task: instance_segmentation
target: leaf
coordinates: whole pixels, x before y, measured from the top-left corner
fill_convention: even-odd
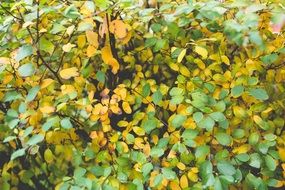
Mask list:
[[[122,104],[122,107],[125,112],[125,113],[130,114],[132,113],[132,110],[129,104],[129,103],[124,101]]]
[[[228,57],[226,55],[222,55],[221,57],[222,63],[223,61],[226,65],[230,65],[230,61]]]
[[[276,162],[270,155],[266,155],[265,158],[265,163],[267,167],[270,171],[275,171],[276,170],[276,166],[277,166]]]
[[[172,119],[172,123],[173,127],[178,128],[186,121],[187,117],[185,115],[181,115],[177,114],[179,115],[175,115],[173,121]]]
[[[87,32],[86,30],[86,35],[88,43],[94,47],[96,49],[97,49],[99,45],[98,40],[98,34],[92,31],[88,30]]]
[[[171,179],[175,179],[176,177],[176,173],[169,168],[162,168],[161,170],[164,177],[165,178],[171,180]]]
[[[35,134],[37,135],[33,135],[27,142],[27,144],[31,146],[34,145],[35,145],[40,142],[44,140],[44,136],[41,134]]]
[[[186,49],[183,49],[178,56],[177,61],[179,63],[182,61],[186,53]]]
[[[110,65],[112,69],[112,71],[115,75],[118,72],[119,68],[119,64],[117,60],[113,57],[111,49],[109,45],[107,45],[101,49],[101,52],[102,58],[105,64]]]
[[[231,136],[227,135],[229,134],[223,133],[218,133],[214,135],[216,136],[215,137],[220,144],[224,146],[229,146],[232,140]]]
[[[208,115],[217,122],[220,122],[226,120],[226,118],[223,113],[219,112],[214,112]]]
[[[221,174],[232,176],[233,175],[236,173],[236,169],[232,166],[233,165],[226,161],[222,161],[217,164],[217,168]]]
[[[115,34],[115,36],[120,39],[121,39],[127,36],[128,32],[129,32],[128,27],[122,20],[113,20],[110,24],[109,29],[111,33]]]
[[[97,50],[93,45],[89,45],[87,48],[86,53],[88,57],[92,57],[96,54]]]
[[[44,153],[44,158],[47,163],[52,163],[54,159],[54,157],[52,151],[50,149],[46,149]]]
[[[65,79],[69,79],[73,77],[79,76],[78,69],[76,67],[73,67],[69,68],[61,70],[59,74],[60,74],[61,78]]]
[[[186,175],[182,175],[180,179],[180,185],[182,189],[183,187],[183,189],[188,187],[189,183],[188,185],[188,180]]]
[[[215,124],[215,121],[210,117],[204,117],[198,124],[199,127],[202,128],[206,128],[208,132],[209,131],[213,131],[212,130]]]
[[[186,67],[183,65],[181,65],[179,69],[179,71],[183,76],[190,77],[190,72],[187,67]]]
[[[62,48],[64,52],[70,52],[73,47],[75,47],[75,45],[70,43],[64,45],[63,46]]]
[[[21,148],[23,149],[19,149],[12,153],[11,158],[9,159],[13,160],[17,158],[18,157],[25,155],[25,148]]]
[[[147,176],[153,169],[153,165],[150,163],[146,163],[142,166],[142,170],[143,176]]]
[[[63,119],[62,119],[60,123],[63,128],[65,129],[69,129],[73,128],[73,126],[69,118],[65,118]]]
[[[19,67],[18,70],[20,76],[23,77],[28,77],[34,74],[35,70],[34,66],[32,65],[34,64],[28,63],[26,64],[25,64]]]
[[[31,45],[25,45],[21,47],[20,47],[17,52],[15,59],[17,62],[18,62],[29,56],[33,54],[33,49]]]
[[[26,101],[29,102],[33,100],[34,100],[38,93],[40,89],[40,87],[38,86],[36,86],[30,89],[26,98]]]
[[[264,89],[256,88],[252,88],[250,89],[249,90],[249,94],[259,100],[267,100],[269,97],[267,93]]]
[[[40,108],[40,110],[42,113],[49,114],[54,112],[55,110],[56,109],[52,106],[44,106]]]
[[[55,47],[52,42],[51,42],[45,38],[40,38],[40,43],[39,41],[40,46],[39,46],[41,50],[42,50],[50,54],[50,56],[53,52]]]
[[[77,38],[77,46],[82,49],[85,45],[86,43],[86,39],[85,35],[79,35]]]
[[[154,92],[152,96],[152,101],[153,99],[154,104],[158,105],[161,101],[162,99],[162,92],[161,94],[160,90],[158,90]]]
[[[145,131],[147,134],[148,134],[157,127],[157,121],[154,119],[150,119],[146,120],[146,121],[142,123],[142,127]]]
[[[201,112],[196,112],[193,114],[193,118],[196,123],[200,122],[203,118],[203,113]]]
[[[234,86],[231,91],[231,95],[235,98],[236,98],[242,95],[244,91],[244,87],[241,85],[236,85],[238,86]]]
[[[203,59],[206,59],[208,56],[208,51],[204,48],[200,46],[195,46],[195,47],[194,51],[198,54],[202,56]]]

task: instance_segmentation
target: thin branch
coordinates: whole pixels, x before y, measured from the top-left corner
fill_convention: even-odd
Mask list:
[[[16,16],[13,14],[6,8],[2,5],[0,3],[0,7],[6,12],[14,18],[19,20],[23,20],[21,18]]]

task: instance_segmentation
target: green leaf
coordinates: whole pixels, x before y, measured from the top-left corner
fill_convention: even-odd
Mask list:
[[[172,180],[176,178],[176,173],[169,168],[162,168],[162,173],[164,177],[165,178],[171,180]]]
[[[21,148],[23,149],[18,149],[17,151],[13,152],[10,159],[13,160],[18,157],[25,155],[25,148]]]
[[[259,154],[258,153],[254,153],[250,155],[250,161],[249,165],[256,168],[260,168],[262,161],[262,160]]]
[[[231,91],[231,95],[235,98],[239,97],[240,96],[241,96],[244,91],[244,87],[242,85],[238,85],[234,87],[233,87]]]
[[[154,103],[154,104],[158,105],[159,103],[162,99],[162,94],[158,89],[157,91],[153,93],[152,98],[152,99]]]
[[[198,158],[202,158],[200,157],[205,158],[210,152],[210,147],[206,145],[201,146],[197,147],[197,148],[195,152],[195,157]]]
[[[142,170],[143,176],[147,176],[153,169],[153,165],[150,163],[146,163],[142,166]]]
[[[145,131],[147,134],[148,134],[157,127],[157,123],[156,119],[148,119],[142,123],[142,127]]]
[[[223,133],[218,133],[214,135],[216,136],[215,137],[219,143],[220,144],[224,146],[228,146],[230,145],[232,140],[231,136],[227,135],[229,134]]]
[[[33,100],[34,100],[34,99],[39,91],[40,89],[40,87],[38,86],[36,86],[30,89],[26,98],[26,101],[29,102]]]
[[[6,137],[3,141],[3,143],[5,143],[13,140],[17,138],[16,136],[10,136]]]
[[[228,175],[232,176],[233,175],[236,173],[236,169],[234,168],[232,164],[226,161],[222,161],[217,164],[217,168],[221,174]]]
[[[84,168],[79,167],[75,169],[74,172],[74,176],[75,178],[79,178],[83,177],[86,172],[86,169]]]
[[[41,134],[35,134],[37,135],[33,135],[27,142],[27,144],[31,146],[34,145],[35,145],[40,142],[44,140],[44,136]]]
[[[214,112],[208,115],[217,122],[221,122],[225,120],[226,120],[226,118],[223,113],[219,112]]]
[[[15,58],[16,61],[18,62],[27,57],[33,54],[33,49],[31,45],[25,45],[21,47],[20,47]]]
[[[70,120],[70,118],[66,118],[62,119],[60,123],[61,125],[64,129],[68,129],[73,128],[73,126]]]
[[[26,64],[25,64],[19,67],[18,70],[20,76],[23,77],[28,77],[34,74],[35,70],[34,66],[32,65],[34,64],[28,63]]]
[[[170,99],[170,103],[176,105],[182,103],[184,99],[184,96],[182,95],[175,95],[177,96],[172,96],[171,101]]]
[[[188,118],[184,115],[178,115],[180,114],[176,115],[175,114],[173,121],[172,119],[172,124],[175,128],[179,128],[186,120]]]
[[[236,158],[241,161],[244,162],[245,162],[249,161],[250,157],[248,154],[244,153],[236,155]]]
[[[193,118],[196,123],[200,122],[203,118],[203,113],[201,112],[196,112],[193,114]]]
[[[161,184],[161,183],[163,179],[163,175],[161,174],[157,174],[159,175],[155,176],[153,183],[154,187],[155,187]]]
[[[39,46],[41,50],[42,50],[50,54],[50,56],[53,52],[55,47],[52,42],[51,42],[45,38],[40,38],[40,43],[39,41],[40,46]]]
[[[267,93],[264,89],[257,88],[253,88],[249,90],[249,94],[259,100],[267,100],[269,97]]]
[[[173,87],[170,91],[169,93],[171,97],[172,96],[183,95],[184,94],[184,90],[180,88],[176,87]]]
[[[275,62],[278,58],[278,54],[274,53],[272,54],[271,54],[263,56],[260,58],[263,63],[267,64],[271,64]]]
[[[213,131],[212,130],[215,124],[215,121],[210,117],[205,117],[198,123],[198,127],[202,128],[206,128],[208,132],[209,131]]]
[[[143,86],[142,91],[142,96],[145,97],[149,96],[150,92],[150,85],[151,84],[147,83]]]
[[[270,155],[266,155],[265,158],[265,163],[267,167],[270,171],[275,171],[277,164],[276,166],[276,162]]]
[[[105,83],[105,73],[101,71],[98,71],[96,74],[96,78],[99,82],[104,83]]]

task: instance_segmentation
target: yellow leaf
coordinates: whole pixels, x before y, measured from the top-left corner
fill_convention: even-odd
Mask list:
[[[73,77],[79,76],[78,69],[76,67],[73,67],[69,68],[61,70],[59,74],[60,74],[61,78],[65,79],[69,79]]]
[[[122,105],[124,111],[128,114],[132,113],[132,110],[128,102],[123,102]]]
[[[79,35],[77,39],[77,44],[79,48],[83,48],[84,47],[86,43],[86,39],[85,35]]]
[[[199,181],[198,180],[198,175],[192,171],[189,171],[187,175],[190,181],[195,182]]]
[[[169,65],[169,66],[172,70],[177,71],[179,70],[179,66],[175,63],[171,62]]]
[[[235,154],[239,154],[246,153],[250,150],[251,146],[247,144],[243,144],[245,145],[242,145],[238,147],[234,148],[232,152]]]
[[[145,134],[145,132],[143,128],[139,127],[134,127],[132,128],[135,133],[139,136],[144,136]]]
[[[45,79],[42,81],[41,88],[42,89],[47,87],[54,82],[54,80],[49,78],[48,78],[46,79]]]
[[[46,149],[44,153],[44,158],[47,163],[51,163],[53,160],[53,154],[51,150],[50,149]]]
[[[109,61],[112,57],[113,58],[112,52],[110,47],[111,46],[107,45],[101,49],[102,60],[103,60],[107,65]]]
[[[118,104],[113,104],[115,105],[111,105],[110,108],[113,113],[117,114],[121,114],[122,112],[122,110],[120,109]]]
[[[56,109],[52,106],[44,106],[40,108],[40,110],[42,113],[49,114],[54,112],[55,110]]]
[[[203,59],[206,59],[208,55],[208,51],[203,47],[199,46],[195,46],[195,47],[194,51],[200,55],[201,55]]]
[[[122,120],[120,121],[119,121],[117,125],[120,127],[127,127],[129,123],[126,121]]]
[[[183,162],[179,162],[178,161],[177,166],[180,170],[185,170],[186,168],[185,164],[181,163]]]
[[[230,65],[230,61],[227,56],[223,55],[221,57],[222,63],[223,61],[226,65]]]
[[[183,188],[187,188],[188,186],[188,180],[186,176],[187,175],[182,175],[180,179],[180,186]]]
[[[204,63],[201,59],[196,59],[195,58],[194,63],[196,63],[199,68],[203,70],[206,68],[206,67]]]
[[[171,180],[170,185],[171,190],[181,190],[181,189],[177,182],[176,181],[172,181]]]
[[[117,73],[119,69],[119,65],[118,61],[114,58],[111,58],[108,62],[107,64],[111,66],[112,68],[112,73],[116,74]]]
[[[180,73],[185,76],[188,77],[190,77],[190,72],[186,66],[182,65],[181,67],[180,65]]]
[[[10,58],[4,57],[0,57],[0,65],[3,65],[10,64],[12,60]]]
[[[70,52],[73,47],[75,47],[75,45],[70,43],[64,45],[63,46],[62,48],[64,52]]]
[[[86,35],[88,43],[91,45],[92,45],[97,49],[99,44],[98,43],[98,34],[92,31],[86,31]]]
[[[177,61],[179,63],[182,61],[186,53],[186,49],[183,49],[178,56]]]
[[[280,156],[281,161],[283,161],[284,163],[285,159],[285,148],[278,148],[279,158]],[[284,171],[285,169],[285,164],[284,166]],[[283,166],[283,165],[282,164],[282,166]]]
[[[116,37],[121,39],[126,37],[128,33],[128,25],[126,24],[121,20],[113,20],[110,24],[109,29],[111,33],[115,34]]]
[[[94,56],[96,52],[96,48],[92,45],[89,45],[87,48],[86,53],[88,57],[90,57]]]

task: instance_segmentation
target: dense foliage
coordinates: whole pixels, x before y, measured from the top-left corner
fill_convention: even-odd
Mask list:
[[[241,0],[225,1],[159,0],[143,1],[123,0],[119,1],[103,0],[84,1],[62,0],[5,0],[0,3],[0,189],[52,189],[65,190],[93,189],[97,190],[134,189],[211,189],[220,190],[285,188],[285,134],[284,130],[285,102],[285,56],[284,39],[285,6],[284,1],[259,1]]]

